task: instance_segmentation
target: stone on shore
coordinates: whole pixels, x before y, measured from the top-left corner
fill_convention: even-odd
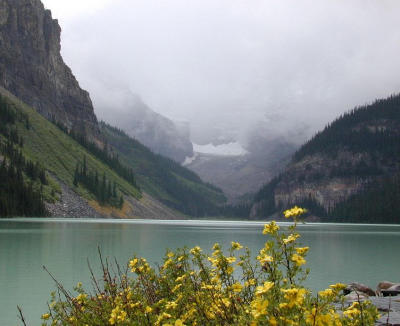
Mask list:
[[[368,296],[374,296],[377,294],[372,289],[365,285],[360,283],[354,282],[349,284],[348,284],[344,291],[343,291],[345,295],[349,295],[351,292],[355,292],[359,294],[364,294]]]

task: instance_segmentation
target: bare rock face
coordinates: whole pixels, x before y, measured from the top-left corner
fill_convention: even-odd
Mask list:
[[[0,85],[8,90],[23,101],[35,108],[39,113],[48,118],[53,118],[63,123],[70,128],[89,131],[97,131],[97,120],[93,110],[93,106],[88,93],[81,89],[71,70],[64,62],[60,52],[60,37],[61,29],[57,20],[52,19],[51,12],[45,9],[40,0],[0,0]]]
[[[300,161],[289,165],[285,173],[282,177],[275,190],[275,205],[289,206],[297,202],[311,198],[327,210],[350,196],[359,192],[365,185],[368,179],[342,175],[334,172],[344,166],[350,171],[361,163],[367,164],[369,160],[368,154],[364,153],[352,153],[341,150],[334,161],[330,156],[320,154],[306,157]]]

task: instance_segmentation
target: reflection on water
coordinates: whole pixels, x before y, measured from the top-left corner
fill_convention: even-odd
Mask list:
[[[147,221],[43,219],[21,219],[17,220],[0,220],[0,325],[18,325],[16,305],[20,304],[32,325],[39,324],[39,317],[46,309],[46,301],[54,287],[50,277],[42,269],[43,264],[69,289],[79,281],[87,281],[89,277],[86,259],[90,260],[95,270],[98,265],[97,247],[100,247],[104,256],[116,257],[119,262],[125,263],[134,253],[146,257],[149,262],[159,262],[166,250],[184,246],[192,247],[198,245],[208,251],[216,241],[228,248],[231,241],[238,241],[250,248],[255,255],[267,239],[261,234],[263,223],[249,222],[193,221]],[[381,280],[399,281],[400,260],[397,250],[400,238],[400,226],[365,225],[308,224],[299,226],[302,244],[312,247],[307,258],[311,273],[307,285],[313,289],[319,289],[336,282],[360,281],[374,287]]]

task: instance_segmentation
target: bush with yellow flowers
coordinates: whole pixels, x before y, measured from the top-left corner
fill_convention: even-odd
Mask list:
[[[300,236],[296,231],[299,216],[305,212],[303,208],[295,207],[284,212],[285,218],[293,218],[293,224],[284,232],[274,221],[265,225],[263,233],[268,236],[268,240],[260,251],[256,260],[252,258],[249,249],[236,242],[232,242],[230,248],[224,251],[218,243],[213,246],[212,254],[206,255],[200,247],[178,249],[166,253],[161,266],[154,268],[143,258],[133,257],[123,270],[117,263],[111,266],[101,259],[103,270],[102,281],[97,281],[92,272],[92,293],[83,289],[82,284],[78,284],[73,295],[57,282],[59,294],[53,293],[48,312],[42,315],[43,325],[150,325],[159,326],[208,325],[309,325],[317,326],[362,325],[373,325],[378,316],[376,308],[368,301],[358,301],[347,307],[341,293],[346,285],[336,284],[315,294],[302,285],[308,273],[304,268],[309,247],[299,247],[298,240]]]

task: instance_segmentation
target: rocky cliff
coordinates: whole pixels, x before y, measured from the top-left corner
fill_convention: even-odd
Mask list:
[[[48,118],[54,118],[64,123],[67,127],[82,130],[97,131],[97,121],[89,94],[81,89],[70,69],[64,62],[60,52],[60,37],[61,29],[57,20],[52,19],[51,12],[45,9],[40,0],[0,0],[0,85],[28,104],[35,108],[39,113]]]

